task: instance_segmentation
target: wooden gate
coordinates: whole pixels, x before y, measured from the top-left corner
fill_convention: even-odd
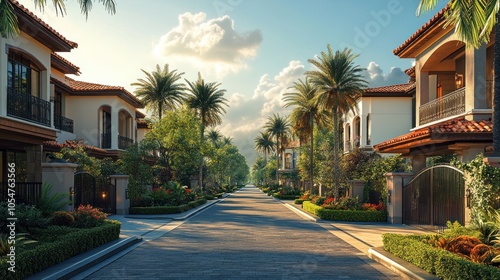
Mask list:
[[[104,212],[109,213],[116,213],[116,186],[108,181],[103,184],[97,185],[95,177],[87,172],[83,171],[75,172],[74,181],[74,189],[75,193],[74,195],[75,209],[80,205],[85,205],[89,204],[94,207],[100,209]]]
[[[447,221],[457,221],[463,225],[465,220],[465,185],[463,172],[456,168],[446,165],[437,165],[426,169],[419,173],[416,177],[403,187],[403,223],[411,225],[415,225],[434,230],[441,230],[445,228]]]

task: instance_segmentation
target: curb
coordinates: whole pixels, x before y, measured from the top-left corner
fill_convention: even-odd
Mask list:
[[[391,254],[387,252],[381,247],[373,247],[368,250],[368,256],[373,260],[379,263],[388,268],[399,275],[404,279],[430,280],[439,279],[439,278],[432,274],[422,269]]]
[[[189,218],[197,213],[201,212],[202,211],[206,208],[218,203],[224,199],[216,199],[218,200],[207,201],[207,203],[191,209],[185,212],[190,212],[185,215],[179,217],[175,217],[176,214],[160,214],[152,215],[132,214],[124,215],[125,218],[136,219],[143,219],[160,220],[181,221]],[[179,213],[177,214],[181,214],[183,213]]]
[[[135,236],[123,240],[117,243],[110,246],[103,250],[96,253],[61,270],[57,272],[40,279],[69,279],[74,276],[105,260],[119,252],[124,250],[142,241],[142,238]],[[38,279],[37,274],[30,276]],[[66,260],[70,261],[71,259]]]

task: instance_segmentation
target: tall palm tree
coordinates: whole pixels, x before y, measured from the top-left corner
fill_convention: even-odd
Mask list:
[[[334,188],[335,196],[337,199],[339,195],[340,179],[340,130],[339,126],[340,118],[342,114],[356,109],[357,99],[362,93],[367,86],[367,82],[364,79],[362,73],[363,69],[353,63],[357,55],[352,54],[352,50],[346,48],[342,51],[333,52],[329,43],[327,46],[327,52],[321,52],[321,55],[315,59],[309,59],[308,62],[315,66],[316,70],[307,71],[306,74],[310,80],[311,84],[316,88],[319,102],[324,108],[331,109],[333,120],[333,128],[335,132],[333,158],[334,156]]]
[[[157,114],[160,120],[165,109],[166,110],[173,110],[183,102],[185,93],[185,85],[179,82],[179,81],[184,73],[178,73],[177,70],[169,71],[169,64],[165,64],[162,70],[159,65],[156,65],[156,71],[149,73],[141,69],[142,72],[146,75],[146,79],[138,79],[138,82],[133,83],[130,85],[139,87],[134,92],[144,105],[153,110],[154,114]]]
[[[292,128],[298,136],[301,143],[306,142],[308,138],[310,141],[310,165],[309,172],[310,186],[312,189],[313,183],[313,166],[314,162],[313,157],[313,140],[314,122],[319,126],[325,126],[328,122],[328,115],[326,110],[319,106],[318,99],[316,96],[316,90],[309,81],[310,80],[306,78],[305,82],[299,79],[299,82],[295,82],[293,87],[294,91],[285,93],[283,99],[285,103],[284,107],[293,107],[293,110],[289,118],[292,125]]]
[[[500,22],[500,0],[450,0],[447,7],[446,18],[446,23],[455,26],[455,31],[459,38],[466,43],[468,47],[472,46],[476,48],[480,47],[484,43],[489,42],[491,33],[494,31],[495,42],[494,47],[494,76],[493,109],[493,150],[495,155],[499,157],[500,151],[500,44],[497,43],[500,37],[500,27],[496,25]],[[421,0],[417,9],[417,15],[424,11],[428,11],[436,7],[438,0]]]
[[[220,142],[223,136],[222,136],[218,130],[213,129],[209,131],[206,136],[209,141],[217,148],[218,142]]]
[[[280,156],[279,155],[281,151],[282,147],[279,145],[287,139],[290,132],[290,126],[288,118],[280,116],[280,115],[275,113],[272,117],[269,117],[265,125],[266,131],[272,136],[276,137],[276,147],[277,165],[276,176],[277,184],[279,184],[279,167],[280,159],[279,161]]]
[[[222,139],[223,144],[226,145],[232,145],[233,143],[233,139],[230,137],[224,136]]]
[[[267,165],[268,154],[274,150],[275,144],[272,139],[272,135],[266,131],[264,132],[260,132],[260,135],[258,136],[254,139],[255,143],[255,147],[257,151],[263,153],[265,162]]]
[[[227,101],[224,97],[226,90],[219,88],[221,84],[216,82],[206,83],[202,78],[200,73],[198,73],[198,78],[196,82],[191,82],[187,80],[186,81],[189,87],[188,90],[189,93],[186,102],[188,106],[196,111],[201,121],[201,133],[202,143],[204,140],[204,133],[205,127],[218,125],[222,123],[221,115],[226,112],[223,106],[228,106]],[[199,173],[200,186],[202,189],[203,183],[203,158],[200,167],[200,175]]]
[[[12,4],[10,0],[6,0],[4,1],[0,1],[0,32],[3,37],[16,37],[19,33],[19,29],[17,17],[15,14],[14,6]],[[77,0],[80,6],[82,14],[84,14],[88,19],[88,15],[92,8],[92,5],[95,0]],[[116,5],[115,0],[100,0],[97,2],[103,3],[105,10],[112,14],[116,14]],[[55,8],[57,14],[61,13],[62,16],[66,13],[66,9],[64,0],[52,0],[53,4]],[[47,0],[33,0],[36,8],[43,11],[47,3]]]

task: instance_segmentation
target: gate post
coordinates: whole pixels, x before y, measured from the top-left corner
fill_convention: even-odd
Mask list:
[[[111,181],[111,183],[115,185],[116,189],[116,214],[121,215],[129,215],[130,200],[127,193],[128,193],[128,175],[121,175],[115,174],[117,175],[110,175]]]
[[[73,210],[74,196],[73,198],[74,186],[74,171],[78,165],[73,163],[59,162],[53,162],[49,163],[41,163],[42,169],[42,178],[43,182],[49,183],[53,186],[51,194],[58,193],[68,193],[68,200],[72,199],[72,205],[70,205],[64,210],[69,211]]]
[[[349,197],[351,198],[358,197],[358,201],[361,202],[363,201],[364,189],[364,181],[362,180],[350,180],[348,181],[349,185]]]
[[[413,176],[413,173],[391,172],[393,173],[386,173],[387,191],[387,204],[388,218],[388,222],[392,224],[401,224],[403,221],[403,186],[410,181]]]

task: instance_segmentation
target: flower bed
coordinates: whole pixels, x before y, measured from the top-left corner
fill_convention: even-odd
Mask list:
[[[38,242],[26,245],[26,248],[22,247],[16,248],[15,273],[9,271],[10,264],[8,262],[8,256],[0,257],[0,279],[23,279],[72,257],[119,238],[121,222],[108,220],[93,228],[72,228],[55,226],[55,227],[42,230],[43,234],[41,234],[43,240]]]
[[[302,205],[303,209],[306,211],[323,219],[330,220],[340,221],[363,222],[383,222],[387,221],[387,211],[379,211],[357,210],[341,210],[327,209],[317,205],[309,201],[304,201]]]
[[[437,276],[442,279],[468,279],[472,280],[479,279],[500,279],[500,270],[494,267],[472,262],[451,252],[429,245],[428,241],[431,237],[427,235],[410,235],[388,234],[383,234],[384,249],[392,254],[417,266]]]
[[[203,198],[204,199],[200,199],[193,201],[189,202],[189,203],[177,206],[159,206],[139,207],[130,207],[129,209],[129,213],[132,214],[172,214],[181,213],[206,203],[207,200]]]

